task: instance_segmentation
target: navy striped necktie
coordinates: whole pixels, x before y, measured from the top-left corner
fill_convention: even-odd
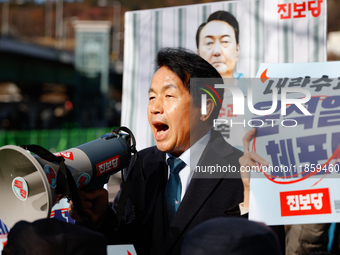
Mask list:
[[[167,207],[169,224],[171,223],[174,216],[178,208],[181,201],[181,183],[180,178],[178,174],[180,170],[184,168],[186,164],[180,159],[178,158],[171,158],[171,157],[167,159],[168,164],[170,167],[170,175],[166,185],[165,194],[166,205]]]

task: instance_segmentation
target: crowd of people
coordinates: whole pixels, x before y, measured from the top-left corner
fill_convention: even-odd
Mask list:
[[[243,145],[241,150],[229,144],[219,131],[214,130],[212,121],[218,117],[223,106],[224,89],[213,89],[214,84],[223,82],[224,77],[241,77],[234,70],[240,51],[238,40],[239,31],[237,21],[227,12],[220,11],[211,15],[206,22],[201,25],[197,33],[198,54],[183,49],[167,48],[159,50],[156,61],[158,68],[153,76],[149,91],[149,102],[147,111],[148,121],[157,145],[139,151],[136,161],[132,160],[130,166],[123,171],[123,178],[118,195],[110,207],[106,188],[85,192],[80,190],[83,206],[98,233],[106,240],[106,244],[133,244],[138,254],[200,255],[211,254],[338,254],[335,250],[328,252],[324,244],[328,242],[328,236],[323,240],[324,235],[329,229],[329,224],[321,229],[319,235],[314,232],[317,227],[296,229],[292,226],[286,235],[285,226],[268,226],[247,219],[249,207],[249,174],[240,172],[206,177],[198,176],[193,170],[196,166],[231,165],[237,168],[268,164],[261,156],[249,150],[249,143],[257,131],[253,129],[240,138]],[[78,228],[85,225],[75,205],[70,201],[69,213],[77,222],[77,235],[82,236],[82,232]],[[16,230],[15,226],[9,234],[8,243],[2,254],[13,254]],[[207,94],[207,90],[222,100],[216,103],[212,98],[207,96],[206,102],[201,102],[202,94]],[[201,103],[205,104],[206,113],[201,115]],[[307,236],[312,233],[316,235],[314,239]],[[92,247],[97,244],[85,244]],[[215,32],[223,31],[222,35]],[[60,246],[66,245],[61,241]]]

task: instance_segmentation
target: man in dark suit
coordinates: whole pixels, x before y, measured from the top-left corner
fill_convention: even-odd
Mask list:
[[[129,168],[124,171],[125,178],[131,173],[129,181],[122,182],[120,191],[113,204],[113,208],[108,208],[108,198],[107,191],[103,189],[84,193],[83,198],[91,201],[83,201],[84,207],[101,233],[105,234],[110,244],[133,244],[138,254],[179,254],[183,237],[188,231],[202,222],[212,218],[240,214],[237,207],[243,200],[243,186],[239,171],[240,166],[238,160],[244,154],[227,143],[219,132],[212,130],[213,120],[217,118],[223,99],[223,89],[214,89],[214,85],[223,83],[219,74],[214,67],[197,55],[188,51],[176,49],[162,49],[157,56],[157,63],[159,68],[153,77],[149,92],[148,120],[156,141],[156,146],[145,149],[139,152],[139,157],[133,169]],[[181,169],[178,173],[174,173],[172,160],[176,160],[181,159]],[[68,210],[73,219],[80,220],[72,204]],[[126,197],[127,201],[122,214],[118,206]],[[206,94],[206,100],[201,104],[202,94]],[[129,185],[128,196],[122,195]],[[177,186],[174,194],[172,188],[175,182]],[[234,172],[226,170],[231,166]],[[200,113],[204,107],[205,115]],[[203,78],[197,80],[192,78]]]

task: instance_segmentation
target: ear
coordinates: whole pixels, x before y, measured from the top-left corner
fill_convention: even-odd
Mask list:
[[[241,45],[237,44],[236,49],[236,61],[238,61],[240,54],[240,46]]]
[[[200,120],[204,122],[208,120],[213,111],[215,107],[214,101],[210,98],[206,100],[206,115],[202,115],[200,116]]]

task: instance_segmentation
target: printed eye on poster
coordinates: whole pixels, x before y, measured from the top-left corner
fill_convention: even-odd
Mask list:
[[[277,0],[243,0],[241,1],[229,1],[164,8],[126,12],[125,16],[124,47],[124,64],[121,125],[128,126],[136,136],[138,149],[142,149],[155,144],[146,116],[148,101],[148,92],[153,74],[157,69],[154,61],[158,51],[164,47],[182,47],[195,52],[212,64],[219,72],[223,78],[236,80],[235,86],[239,87],[245,96],[250,84],[241,80],[255,77],[262,63],[297,63],[326,62],[327,18],[327,0],[291,0],[287,1]],[[229,143],[242,150],[242,138],[247,129],[231,128],[228,124],[217,128]],[[226,90],[219,118],[227,118],[239,122],[244,120],[244,115],[233,114],[231,94]]]
[[[266,222],[268,225],[322,223],[339,222],[340,206],[340,188],[339,184],[340,172],[340,133],[339,129],[340,121],[340,62],[321,62],[317,63],[281,64],[262,64],[252,86],[252,96],[254,108],[260,111],[271,111],[263,117],[248,111],[245,117],[245,122],[250,124],[247,128],[255,126],[257,130],[256,137],[250,144],[250,148],[267,161],[269,166],[260,166],[261,172],[251,171],[250,192],[250,206],[249,219]],[[273,100],[274,96],[278,100]]]

